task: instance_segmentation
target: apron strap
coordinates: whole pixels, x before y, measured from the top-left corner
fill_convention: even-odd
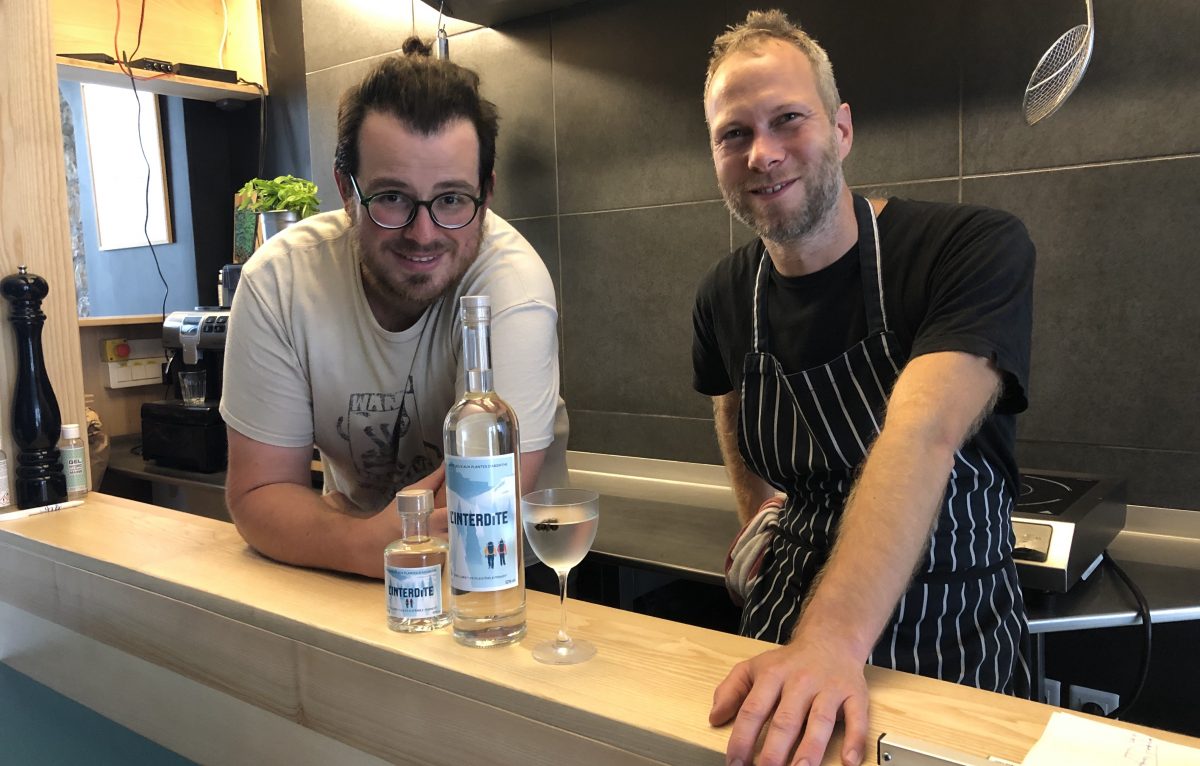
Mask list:
[[[877,219],[873,208],[865,197],[854,195],[853,201],[858,232],[857,249],[859,258],[865,310],[869,335],[883,334],[890,331],[883,297],[881,251]],[[765,244],[760,241],[760,258],[756,276],[753,297],[752,353],[769,353],[769,330],[767,318],[766,301],[771,264]]]
[[[764,243],[760,242],[761,253],[753,295],[753,308],[752,352],[756,354],[763,352],[768,348],[768,338],[769,332],[766,308],[767,281],[769,277],[771,263]]]
[[[883,297],[881,251],[877,220],[873,208],[867,199],[859,195],[854,195],[855,214],[859,232],[858,245],[865,311],[870,335],[890,332]]]

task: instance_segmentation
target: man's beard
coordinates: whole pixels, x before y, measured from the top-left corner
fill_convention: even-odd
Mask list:
[[[755,231],[765,242],[790,243],[801,241],[830,224],[833,219],[830,214],[836,206],[843,183],[836,145],[831,141],[819,163],[797,181],[803,188],[805,194],[801,209],[782,211],[783,218],[772,219],[769,213],[759,214],[751,204],[750,191],[731,188],[719,183],[726,205],[735,218]]]
[[[380,268],[378,264],[396,256],[389,245],[381,243],[376,246],[383,252],[381,258],[362,258],[362,268],[363,276],[377,292],[402,302],[423,306],[431,304],[449,292],[459,283],[466,272],[477,259],[482,247],[484,222],[480,224],[476,238],[462,244],[457,252],[450,256],[455,243],[451,241],[448,246],[439,244],[424,250],[418,247],[397,245],[406,255],[413,256],[437,252],[446,253],[442,256],[448,259],[453,270],[444,277],[444,282],[434,281],[443,278],[441,274],[429,273],[411,273],[400,275]],[[360,251],[366,252],[366,243],[359,240]]]

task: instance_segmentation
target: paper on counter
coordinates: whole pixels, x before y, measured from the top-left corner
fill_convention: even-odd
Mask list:
[[[1200,750],[1169,742],[1162,741],[1147,735],[1067,713],[1057,712],[1052,715],[1041,737],[1022,762],[1022,766],[1063,766],[1070,764],[1093,766],[1200,766]]]

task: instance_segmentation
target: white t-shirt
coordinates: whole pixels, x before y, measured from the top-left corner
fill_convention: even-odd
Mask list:
[[[510,224],[488,211],[480,254],[457,285],[430,306],[412,327],[399,333],[384,330],[372,315],[363,289],[357,240],[347,215],[341,210],[319,214],[291,226],[265,243],[244,266],[232,306],[220,411],[227,425],[251,439],[276,446],[301,447],[316,444],[324,463],[325,490],[345,493],[363,514],[373,514],[389,504],[396,490],[432,472],[443,460],[443,420],[464,389],[459,297],[474,294],[490,295],[492,310],[491,343],[495,389],[517,414],[523,452],[548,449],[537,483],[539,487],[566,486],[567,416],[560,389],[556,299],[549,273],[532,247]]]

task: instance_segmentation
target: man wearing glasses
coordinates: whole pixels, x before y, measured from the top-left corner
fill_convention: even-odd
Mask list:
[[[383,577],[382,550],[400,535],[398,516],[388,510],[396,490],[414,484],[439,489],[443,475],[442,422],[463,387],[459,296],[489,294],[493,313],[492,346],[496,389],[518,414],[521,432],[522,492],[565,483],[566,412],[560,395],[555,294],[547,270],[529,243],[510,225],[490,211],[497,130],[496,107],[479,95],[477,75],[455,64],[430,58],[417,54],[387,58],[344,95],[340,106],[334,170],[344,209],[307,218],[269,240],[245,266],[233,304],[221,412],[229,430],[228,507],[244,539],[264,555],[290,563]],[[321,452],[325,492],[319,496],[309,488],[312,445]],[[434,527],[445,527],[444,508],[434,519]]]

